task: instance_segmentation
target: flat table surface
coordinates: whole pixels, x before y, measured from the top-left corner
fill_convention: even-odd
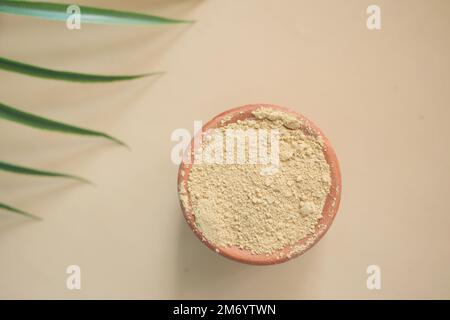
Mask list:
[[[0,56],[50,68],[104,74],[130,74],[164,70],[164,76],[104,84],[86,84],[40,79],[0,70],[0,102],[50,118],[110,133],[129,143],[130,151],[104,140],[41,131],[2,120],[0,124],[1,160],[38,168],[73,173],[94,181],[95,187],[62,179],[21,176],[0,171],[0,200],[43,217],[37,222],[4,212],[0,212],[0,298],[85,298],[168,299],[227,298],[302,299],[325,298],[450,298],[450,150],[449,146],[450,128],[450,1],[377,0],[381,13],[381,30],[367,30],[367,1],[238,0],[190,0],[82,1],[76,3],[197,20],[194,25],[134,26],[82,25],[81,30],[67,30],[65,23],[0,14]],[[180,127],[192,132],[194,120],[207,121],[223,110],[251,103],[270,103],[292,108],[314,121],[331,140],[341,164],[343,187],[341,206],[333,225],[324,238],[303,256],[285,264],[263,267],[244,265],[223,258],[202,245],[186,225],[179,206],[176,184],[178,166],[171,161],[171,132]],[[81,290],[69,290],[66,286],[68,265],[81,267]],[[370,291],[366,285],[369,265],[380,266],[382,289]]]

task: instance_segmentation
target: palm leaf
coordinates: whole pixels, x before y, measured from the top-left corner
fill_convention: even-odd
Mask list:
[[[19,174],[33,175],[37,176],[58,177],[67,178],[76,180],[87,183],[91,183],[91,182],[81,177],[76,176],[57,172],[47,171],[36,169],[21,166],[1,161],[0,162],[0,170],[6,171]]]
[[[32,65],[0,57],[0,69],[19,73],[37,77],[78,82],[108,82],[130,80],[152,75],[162,74],[162,72],[158,72],[136,75],[104,75],[88,74],[65,71],[54,70]]]
[[[4,210],[19,214],[32,218],[33,219],[40,220],[42,219],[38,217],[26,212],[21,210],[7,205],[2,203],[0,203],[0,209],[4,209]]]
[[[118,144],[125,146],[127,146],[126,144],[118,139],[107,134],[102,132],[86,129],[74,126],[60,122],[41,117],[33,114],[22,111],[0,103],[0,118],[1,118],[15,122],[28,126],[46,130],[55,131],[71,134],[99,137],[105,138]]]
[[[194,21],[170,19],[163,17],[138,13],[128,12],[106,9],[83,6],[79,6],[81,13],[81,23],[107,24],[134,25],[163,24],[186,23],[191,23]],[[0,0],[0,12],[17,15],[27,16],[44,19],[66,21],[69,15],[66,11],[70,4],[39,2],[17,1],[8,1]]]

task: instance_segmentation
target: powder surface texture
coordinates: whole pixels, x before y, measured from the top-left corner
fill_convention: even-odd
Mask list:
[[[219,247],[235,246],[249,251],[254,254],[270,254],[287,246],[295,245],[300,240],[314,232],[322,215],[323,208],[331,186],[330,168],[325,158],[323,141],[304,123],[288,113],[268,108],[261,108],[253,111],[253,118],[227,124],[223,122],[219,130],[225,133],[226,129],[274,129],[279,131],[279,164],[276,173],[261,174],[271,164],[193,164],[186,184],[190,195],[190,203],[197,227],[208,241]],[[182,205],[188,206],[186,194],[182,192]],[[204,139],[202,149],[206,148],[210,140]]]

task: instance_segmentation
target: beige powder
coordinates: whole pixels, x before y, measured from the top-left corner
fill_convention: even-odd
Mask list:
[[[295,117],[287,113],[267,108],[261,108],[253,111],[254,118],[227,124],[221,122],[220,130],[233,129],[277,129],[280,133],[280,164],[277,172],[271,175],[260,174],[267,165],[257,164],[193,164],[187,184],[190,195],[190,202],[196,225],[207,240],[219,247],[236,246],[250,251],[254,254],[270,254],[289,245],[294,245],[300,240],[313,233],[321,216],[325,201],[331,187],[330,169],[323,152],[323,142],[313,131]],[[186,191],[182,190],[182,204],[187,207]],[[212,142],[204,138],[203,147]]]

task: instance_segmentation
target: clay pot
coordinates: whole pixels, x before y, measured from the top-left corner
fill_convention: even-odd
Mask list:
[[[222,247],[218,248],[204,237],[195,224],[195,216],[191,213],[190,197],[187,187],[187,183],[192,165],[182,162],[179,168],[178,177],[179,191],[181,185],[186,192],[189,205],[185,209],[182,204],[182,207],[185,219],[192,230],[201,241],[211,249],[220,254],[228,258],[244,263],[258,265],[267,265],[281,263],[287,261],[304,253],[320,240],[331,225],[339,207],[341,191],[341,176],[338,161],[334,151],[329,141],[315,124],[300,114],[292,110],[274,105],[260,104],[252,104],[228,110],[215,117],[203,126],[202,132],[212,129],[217,128],[221,126],[221,121],[227,116],[225,124],[231,123],[249,118],[254,118],[252,111],[261,107],[270,108],[286,112],[305,122],[316,134],[321,136],[324,142],[324,149],[325,157],[330,167],[331,173],[331,188],[323,209],[322,216],[317,225],[314,233],[298,241],[296,245],[286,247],[269,255],[255,255],[248,251],[240,249],[236,247]],[[193,156],[194,137],[187,151]]]

